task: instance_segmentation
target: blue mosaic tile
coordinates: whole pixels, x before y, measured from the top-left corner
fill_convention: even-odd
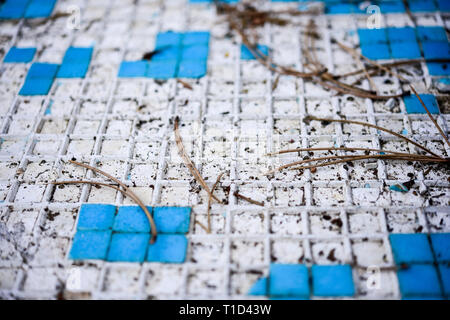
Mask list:
[[[118,77],[123,78],[142,77],[146,77],[148,70],[148,62],[146,61],[123,61],[120,66]]]
[[[180,234],[187,233],[189,229],[191,208],[189,207],[154,207],[153,210],[153,215],[156,226],[157,231],[163,233],[178,233]]]
[[[209,49],[210,32],[199,31],[182,33],[170,32],[161,33],[157,35],[155,48],[156,52],[153,56],[150,62],[134,62],[134,66],[131,61],[122,65],[119,73],[119,77],[148,77],[163,80],[179,77],[182,78],[200,78],[207,74],[207,61]]]
[[[43,95],[47,95],[51,88],[53,83],[53,78],[42,78],[40,79],[36,78],[34,79],[27,79],[21,89],[19,93],[19,95],[26,96]]]
[[[427,66],[429,74],[433,76],[446,76],[450,75],[450,68],[449,64],[445,63],[429,62],[427,62]]]
[[[120,262],[144,262],[150,238],[150,234],[138,233],[113,233],[107,259],[109,261]]]
[[[244,60],[253,60],[257,58],[252,54],[252,53],[245,45],[241,45],[241,59]],[[267,56],[269,53],[269,49],[267,46],[263,45],[257,45],[257,49],[262,53]]]
[[[327,3],[325,9],[325,13],[328,14],[342,14],[359,13],[363,13],[365,12],[361,10],[357,4],[349,3]]]
[[[362,44],[361,47],[361,51],[364,56],[368,58],[373,60],[388,59],[391,57],[390,54],[389,46],[386,44]]]
[[[422,43],[422,47],[424,52],[424,57],[427,59],[449,59],[450,57],[450,44],[447,42],[428,42],[428,41]]]
[[[22,18],[26,10],[26,8],[29,2],[29,0],[6,0],[0,7],[0,19],[17,19]]]
[[[71,252],[76,259],[94,259],[89,248],[85,258],[83,251],[90,245],[95,246],[92,250],[96,251],[95,259],[105,259],[112,261],[143,262],[148,254],[149,260],[170,263],[180,263],[185,260],[187,247],[187,238],[183,235],[173,233],[184,233],[188,232],[190,217],[190,208],[170,207],[161,208],[155,219],[159,232],[156,243],[149,247],[150,233],[150,227],[146,214],[137,206],[126,206],[120,207],[116,215],[116,207],[112,205],[98,204],[86,204],[81,207],[74,244]],[[106,230],[109,235],[106,245],[102,236]],[[102,255],[97,252],[102,248]],[[148,207],[150,212],[154,208]],[[172,234],[163,234],[168,231]],[[109,248],[108,252],[104,251]]]
[[[268,278],[264,277],[257,280],[250,289],[248,293],[250,295],[256,296],[260,296],[267,295],[268,293]]]
[[[355,290],[352,275],[352,271],[350,265],[312,265],[313,294],[316,296],[328,296],[332,297],[343,296],[352,296],[355,294]]]
[[[155,49],[160,49],[169,46],[179,46],[181,43],[182,38],[182,34],[180,33],[173,32],[169,31],[171,32],[160,33],[157,35],[156,40]]]
[[[416,42],[416,33],[414,28],[408,27],[404,27],[402,28],[387,28],[387,36],[389,41],[392,42]]]
[[[390,45],[391,53],[391,57],[397,59],[410,59],[421,58],[421,54],[420,49],[418,44],[415,40],[414,42],[399,42],[391,43]]]
[[[145,213],[139,206],[120,206],[114,221],[113,229],[115,232],[136,233],[149,233],[151,229],[150,226],[147,215]],[[147,207],[150,213],[152,213],[152,207]]]
[[[88,71],[93,51],[92,47],[85,48],[75,47],[70,47],[66,52],[64,57],[63,62],[59,69],[57,76],[59,78],[84,78]]]
[[[180,48],[177,46],[167,46],[169,47],[164,47],[154,54],[151,60],[152,61],[161,61],[172,60],[176,60],[179,58],[180,52]]]
[[[199,44],[207,45],[209,44],[210,36],[210,32],[199,31],[197,32],[189,32],[185,33],[182,40],[182,44],[183,46],[196,45],[201,45]]]
[[[4,63],[27,63],[32,61],[36,52],[36,48],[22,48],[12,47],[8,52],[4,59]]]
[[[386,1],[388,2],[383,1],[383,2],[378,3],[379,8],[380,6],[380,11],[382,14],[387,13],[402,13],[406,11],[404,4],[402,2],[394,1]]]
[[[308,270],[305,265],[273,264],[270,266],[269,285],[269,296],[280,296],[284,297],[288,296],[303,297],[308,298],[310,293]]]
[[[387,35],[386,30],[385,28],[381,28],[379,29],[358,29],[358,32],[357,30],[359,36],[360,44],[372,44],[387,43]]]
[[[437,271],[436,273],[436,268],[432,265],[415,264],[409,266],[405,269],[402,269],[397,272],[400,289],[403,298],[404,297],[434,296],[441,297],[441,291]]]
[[[51,88],[53,83],[53,81],[59,67],[59,66],[55,64],[41,63],[33,63],[31,66],[24,83],[19,93],[21,95],[27,96],[38,95],[47,95]]]
[[[396,264],[400,264],[407,263],[405,264],[418,263],[432,263],[434,259],[428,239],[427,235],[423,234],[391,234],[389,237],[394,257]]]
[[[174,234],[159,234],[157,238],[155,243],[149,245],[148,250],[146,261],[152,262],[173,263],[183,263],[186,258],[187,247],[188,243],[187,239],[184,235]]]
[[[85,63],[81,62],[83,63],[65,63],[60,66],[57,76],[59,78],[84,78],[86,75],[88,71],[89,67],[89,63]]]
[[[69,47],[66,52],[63,59],[63,64],[69,62],[90,62],[93,52],[93,48],[91,47]]]
[[[408,2],[409,8],[411,12],[432,12],[437,10],[437,8],[433,0],[409,0]]]
[[[416,29],[418,37],[420,41],[442,41],[446,42],[447,40],[447,36],[444,28],[443,27],[435,26],[428,26],[426,27],[422,26],[418,26]]]
[[[209,47],[206,45],[190,45],[192,46],[187,46],[183,47],[181,54],[181,59],[184,60],[207,60],[209,51]]]
[[[75,260],[88,260],[92,259],[99,260],[104,260],[106,259],[111,236],[111,231],[78,231],[75,235],[70,253],[68,258]]]
[[[56,4],[56,0],[31,0],[28,6],[24,15],[25,18],[39,18],[48,17],[52,14],[55,4]]]
[[[147,77],[164,80],[176,77],[178,64],[176,60],[172,60],[174,61],[150,61],[148,68],[147,75]]]
[[[441,10],[439,11],[449,12],[450,10],[450,1],[446,0],[436,0],[438,7]]]
[[[181,78],[200,78],[206,75],[207,71],[207,65],[206,61],[197,61],[185,60],[180,63],[178,73],[178,77]]]
[[[42,63],[33,63],[31,66],[29,72],[28,70],[27,78],[54,78],[56,75],[59,67],[60,66],[56,64]]]
[[[83,204],[80,209],[77,227],[78,230],[105,230],[109,229],[113,226],[116,209],[115,205],[99,204]]]
[[[419,100],[415,95],[411,95],[409,96],[405,96],[403,99],[406,109],[407,113],[423,113],[425,114],[426,112]],[[435,96],[430,94],[419,94],[420,97],[426,106],[430,113],[435,114],[439,114],[439,109]]]
[[[415,296],[413,297],[405,297],[401,299],[404,300],[414,300],[418,301],[427,300],[445,300],[441,297],[436,297],[438,296],[433,297],[423,296]]]
[[[435,254],[436,260],[438,262],[450,262],[450,233],[442,233],[440,234],[432,234],[430,235],[432,247]]]
[[[450,297],[450,265],[448,264],[439,264],[439,266],[438,267],[442,283],[442,288],[445,296],[448,298]]]

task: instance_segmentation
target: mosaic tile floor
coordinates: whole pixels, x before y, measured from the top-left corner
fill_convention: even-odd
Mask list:
[[[370,160],[300,171],[286,170],[267,177],[267,170],[311,155],[306,152],[269,157],[266,153],[295,148],[341,147],[370,148],[416,153],[416,147],[382,131],[350,124],[304,121],[310,116],[345,118],[376,124],[415,140],[439,155],[447,156],[450,151],[414,95],[407,94],[410,88],[387,74],[371,77],[381,95],[405,93],[404,97],[381,101],[336,94],[308,80],[275,74],[259,63],[216,11],[211,1],[197,0],[7,0],[0,5],[0,298],[136,299],[193,298],[222,299],[447,299],[450,295],[450,173],[446,167],[400,161]],[[364,1],[250,1],[256,8],[277,10],[290,9],[299,10],[318,5],[324,12],[316,16],[300,15],[284,26],[267,24],[257,29],[259,50],[280,64],[304,70],[302,49],[308,21],[313,18],[321,36],[315,43],[318,59],[335,75],[358,70],[358,64],[333,41],[347,44],[380,63],[413,59],[440,59],[412,65],[398,65],[393,69],[411,82],[447,134],[450,109],[449,47],[450,9],[447,0],[407,0],[410,17],[402,1],[372,1],[381,10],[380,29],[369,29]],[[68,161],[75,159],[112,174],[140,197],[153,216],[159,234],[154,244],[149,243],[151,228],[143,211],[130,199],[113,189],[82,184],[52,185],[53,181],[82,180],[106,182],[101,176]],[[173,132],[174,118],[180,117],[180,132],[187,152],[211,189],[219,174],[224,173],[215,193],[224,203],[211,203],[211,233],[206,233],[208,195],[195,181],[179,155]],[[248,202],[236,193],[260,202],[263,207]],[[362,86],[369,89],[371,84],[363,79]]]

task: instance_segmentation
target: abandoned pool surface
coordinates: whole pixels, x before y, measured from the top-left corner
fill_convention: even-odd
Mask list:
[[[303,121],[307,116],[345,118],[378,125],[415,140],[445,158],[450,151],[415,95],[382,101],[335,94],[308,80],[275,74],[262,65],[216,12],[212,1],[188,0],[68,0],[64,1],[8,0],[0,5],[0,298],[26,298],[127,298],[362,299],[447,299],[450,295],[450,249],[449,170],[440,166],[398,161],[370,160],[300,171],[286,170],[266,177],[267,170],[312,155],[304,152],[270,157],[266,154],[285,149],[331,147],[371,148],[416,153],[416,147],[381,131],[350,124]],[[270,1],[251,1],[257,8],[279,10],[288,8],[299,10],[318,5],[324,12],[314,18],[321,38],[315,41],[318,59],[335,75],[359,69],[358,63],[331,40],[337,39],[379,62],[426,58],[435,61],[393,68],[412,83],[444,131],[448,132],[450,79],[448,30],[450,23],[448,0],[407,0],[413,19],[408,16],[403,1],[372,1],[381,9],[380,28],[370,29],[367,24],[368,15],[359,1]],[[302,45],[310,15],[292,17],[293,23],[282,26],[267,24],[257,29],[259,50],[281,64],[303,69]],[[145,203],[155,222],[158,233],[156,243],[150,243],[151,227],[143,210],[117,190],[84,184],[54,185],[53,181],[83,180],[106,182],[101,176],[69,162],[72,158],[98,168],[121,180]],[[215,193],[222,203],[211,202],[211,234],[203,230],[208,224],[208,194],[197,184],[180,156],[174,137],[173,122],[178,115],[184,148],[211,189],[220,173],[224,173]],[[371,77],[379,92],[386,95],[410,91],[408,86],[387,74]],[[238,197],[236,193],[265,204],[261,207]],[[362,85],[369,89],[371,84],[363,79]]]

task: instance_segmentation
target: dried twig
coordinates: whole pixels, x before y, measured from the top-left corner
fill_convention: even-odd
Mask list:
[[[450,62],[450,59],[430,59],[418,58],[420,59],[415,59],[399,61],[384,63],[378,63],[378,66],[386,67],[387,68],[401,66],[406,65],[410,65],[419,64],[423,62],[431,62],[446,63]],[[363,68],[357,70],[353,71],[334,76],[336,79],[348,77],[360,74],[364,72]],[[382,70],[381,68],[373,65],[364,66],[366,70],[374,70],[374,69],[379,71]]]
[[[412,140],[402,135],[388,129],[375,125],[368,123],[353,120],[335,119],[323,118],[319,118],[311,116],[307,116],[309,117],[305,117],[305,121],[312,120],[314,120],[326,122],[337,122],[344,123],[353,124],[370,127],[382,131],[386,132],[406,141],[425,151],[430,154],[438,158],[440,158],[440,156],[436,154],[427,148]]]
[[[379,154],[375,155],[345,155],[341,156],[337,155],[308,159],[297,161],[292,163],[286,164],[275,169],[268,171],[265,175],[270,175],[278,171],[295,166],[306,163],[321,161],[335,159],[343,159],[338,161],[333,161],[327,162],[323,164],[313,165],[304,167],[294,168],[297,169],[304,169],[315,168],[323,166],[327,166],[338,163],[358,160],[373,159],[380,159],[403,160],[407,160],[423,162],[445,162],[445,159],[431,157],[412,154],[405,154],[401,155],[395,154],[388,155],[384,154]]]
[[[191,90],[193,90],[193,87],[188,83],[187,82],[180,79],[177,79],[177,82],[181,84],[184,88]]]
[[[264,202],[260,202],[252,199],[248,197],[242,195],[237,192],[235,192],[233,193],[235,197],[239,198],[248,202],[252,204],[254,204],[260,206],[264,206]]]
[[[406,153],[394,152],[394,151],[378,149],[364,148],[355,148],[337,147],[339,148],[333,147],[322,147],[320,148],[301,148],[284,150],[276,152],[266,154],[267,156],[271,156],[279,154],[292,153],[296,152],[311,151],[361,151],[370,152],[389,153],[398,155],[411,156],[422,156],[420,155]],[[438,159],[440,158],[435,158]]]
[[[432,115],[419,95],[415,89],[411,84],[410,87],[413,92],[420,102],[425,110],[427,114],[439,132],[444,139],[448,146],[450,147],[450,143],[447,137]]]
[[[208,186],[196,168],[192,161],[188,156],[185,150],[179,131],[179,119],[180,118],[176,117],[174,123],[174,131],[176,144],[178,148],[180,155],[184,161],[187,167],[198,183],[204,188],[208,195],[221,204],[221,201],[214,195],[212,193]]]
[[[367,70],[364,64],[361,60],[362,59],[361,57],[355,49],[345,46],[341,45],[341,43],[337,42],[339,46],[349,53],[354,58],[358,65],[363,71],[372,88],[378,93],[378,90],[373,80]]]
[[[127,192],[124,190],[114,185],[109,184],[100,182],[83,180],[71,180],[69,181],[55,181],[48,183],[50,184],[57,185],[76,184],[87,184],[97,186],[102,186],[106,187],[111,188],[122,193],[123,195],[128,196],[129,196]]]
[[[110,179],[116,183],[123,188],[124,192],[131,198],[139,205],[146,215],[149,221],[151,228],[152,238],[151,236],[150,242],[153,243],[156,241],[157,232],[155,223],[152,216],[146,207],[136,194],[123,183],[111,175],[99,169],[86,164],[81,163],[73,160],[69,160],[70,163],[80,166],[93,171],[102,175]]]
[[[362,98],[385,99],[399,97],[403,94],[391,95],[377,95],[376,93],[338,81],[336,77],[328,72],[319,62],[315,54],[315,50],[309,50],[305,51],[305,55],[311,63],[305,66],[312,72],[303,72],[290,68],[278,65],[267,56],[260,52],[257,48],[256,42],[251,42],[245,32],[246,29],[258,27],[269,21],[266,19],[258,20],[258,23],[249,21],[247,13],[251,13],[257,16],[256,12],[262,13],[251,6],[247,5],[240,9],[216,2],[217,4],[218,12],[227,14],[227,20],[231,29],[237,32],[240,36],[243,43],[255,57],[258,61],[267,67],[271,71],[281,74],[294,76],[310,80],[331,90],[334,90],[342,94],[351,94]],[[314,48],[314,39],[317,35],[314,24],[311,23],[307,33],[310,49]],[[274,11],[272,15],[276,14]]]
[[[271,90],[273,92],[275,91],[278,86],[280,77],[280,74],[278,74],[275,79],[272,85]]]
[[[210,233],[209,229],[204,224],[197,220],[196,219],[195,224],[198,224],[205,232]]]
[[[220,173],[215,182],[211,190],[211,193],[208,198],[207,217],[207,221],[208,225],[207,229],[207,233],[211,233],[211,216],[210,212],[212,200],[212,196],[224,173],[223,171],[222,173]]]

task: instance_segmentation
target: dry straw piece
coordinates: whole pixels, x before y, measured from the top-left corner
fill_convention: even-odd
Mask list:
[[[53,182],[51,183],[56,185],[71,184],[88,184],[108,187],[116,190],[120,192],[134,200],[145,213],[149,221],[151,228],[151,232],[152,236],[149,243],[155,243],[157,235],[157,231],[155,223],[150,213],[147,208],[137,195],[131,190],[122,182],[111,175],[99,169],[83,163],[78,162],[73,160],[69,160],[70,163],[80,166],[93,171],[106,177],[113,181],[123,189],[121,189],[114,185],[98,182],[78,180],[79,181],[71,181]]]

